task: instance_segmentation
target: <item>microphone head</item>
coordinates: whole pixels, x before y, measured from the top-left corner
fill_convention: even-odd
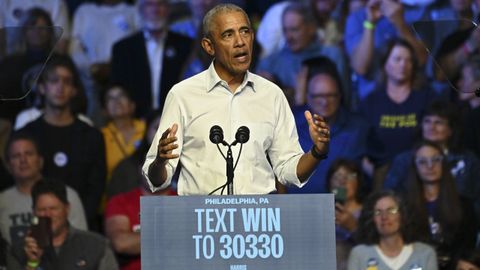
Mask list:
[[[247,142],[249,139],[250,132],[248,127],[244,126],[240,126],[242,127],[239,127],[236,133],[235,138],[235,139],[237,142],[242,144]]]
[[[222,143],[224,139],[223,131],[221,127],[217,125],[211,126],[209,138],[211,142],[215,144]]]

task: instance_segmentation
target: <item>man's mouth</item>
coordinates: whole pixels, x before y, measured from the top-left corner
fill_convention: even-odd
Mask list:
[[[236,54],[235,53],[234,58],[242,62],[246,61],[248,58],[248,53],[246,52],[241,52]]]

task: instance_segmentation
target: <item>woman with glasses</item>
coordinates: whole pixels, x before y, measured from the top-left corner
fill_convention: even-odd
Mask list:
[[[458,109],[453,103],[442,101],[434,101],[427,108],[420,125],[417,136],[422,139],[431,141],[435,143],[440,147],[455,181],[455,186],[460,194],[470,199],[475,205],[477,220],[480,216],[480,161],[475,155],[463,147],[462,124],[458,113]],[[411,161],[414,154],[411,149],[398,155],[394,160],[385,180],[384,185],[384,189],[393,189],[399,192],[405,192],[407,189],[407,183],[408,169],[411,165]]]
[[[407,210],[404,201],[396,194],[392,191],[380,191],[369,196],[365,204],[359,219],[357,232],[356,234],[359,245],[354,248],[351,253],[348,262],[348,270],[363,270],[367,269],[386,270],[409,270],[414,269],[433,270],[437,270],[436,254],[432,247],[426,244],[417,241],[416,232],[412,222],[412,217]]]
[[[326,189],[335,195],[335,212],[336,236],[337,270],[346,269],[348,256],[354,242],[351,236],[356,231],[358,224],[358,218],[362,209],[362,204],[364,187],[362,172],[357,163],[351,160],[341,158],[334,161],[330,167],[327,173]]]
[[[454,269],[454,259],[460,251],[473,249],[475,245],[477,225],[472,204],[467,200],[462,198],[457,192],[456,185],[450,172],[448,164],[441,147],[434,143],[429,141],[422,141],[415,147],[408,180],[408,191],[406,194],[407,201],[411,203],[418,231],[422,233],[426,237],[425,240],[435,246],[438,257],[439,265],[439,269]]]

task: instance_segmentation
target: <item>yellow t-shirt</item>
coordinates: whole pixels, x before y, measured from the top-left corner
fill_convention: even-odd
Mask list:
[[[102,131],[105,143],[106,154],[107,174],[107,182],[110,181],[111,176],[113,171],[120,161],[127,157],[131,155],[140,144],[145,133],[146,127],[144,120],[134,119],[134,133],[129,141],[125,141],[122,135],[112,122],[108,123],[101,131]]]

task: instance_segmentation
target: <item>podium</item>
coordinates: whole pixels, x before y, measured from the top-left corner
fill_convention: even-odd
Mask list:
[[[334,210],[334,199],[332,194],[290,194],[286,195],[189,196],[141,196],[141,261],[143,270],[163,269],[172,270],[196,269],[209,270],[255,269],[260,270],[293,270],[336,269]]]

